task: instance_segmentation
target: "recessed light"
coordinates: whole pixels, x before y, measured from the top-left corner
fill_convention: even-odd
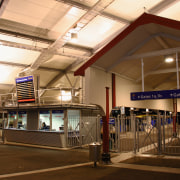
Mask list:
[[[166,63],[170,63],[174,61],[173,57],[166,57],[165,60]]]

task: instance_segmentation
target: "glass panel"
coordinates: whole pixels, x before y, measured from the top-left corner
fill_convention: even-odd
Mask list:
[[[64,132],[64,111],[62,110],[53,110],[52,113],[52,131],[57,131]]]
[[[8,115],[8,128],[17,128],[17,116],[15,111],[11,112],[9,112]]]
[[[21,129],[27,129],[27,115],[25,111],[22,111],[18,112],[18,127],[16,128]]]
[[[3,114],[4,113],[0,113],[0,129],[2,129],[3,125],[3,116],[2,118]]]
[[[79,125],[80,115],[80,111],[78,110],[68,110],[68,130],[71,130],[69,131],[74,130],[72,131],[76,130],[74,131],[79,131]]]
[[[68,145],[71,146],[79,146],[80,144],[79,134],[79,130],[80,114],[80,110],[68,110],[68,114],[67,112],[68,116]]]
[[[49,131],[50,129],[50,111],[40,111],[39,125],[39,129],[41,130],[45,130]]]

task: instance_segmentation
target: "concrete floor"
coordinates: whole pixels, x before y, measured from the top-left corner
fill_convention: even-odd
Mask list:
[[[168,158],[164,156],[153,156],[149,157],[147,156],[133,157],[133,154],[111,154],[112,158],[112,164],[108,165],[98,164],[97,168],[94,168],[92,162],[89,162],[89,153],[88,149],[60,150],[54,150],[38,148],[26,147],[0,144],[0,179],[27,180],[31,179],[36,180],[36,179],[41,180],[51,179],[54,180],[59,179],[64,180],[75,179],[90,180],[94,179],[101,180],[101,179],[106,180],[112,179],[114,180],[141,179],[152,180],[161,179],[165,180],[172,179],[180,179],[180,157],[172,157]]]

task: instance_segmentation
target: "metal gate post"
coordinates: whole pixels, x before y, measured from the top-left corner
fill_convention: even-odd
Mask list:
[[[176,126],[176,120],[177,116],[176,118],[177,114],[177,98],[173,99],[173,137],[177,137]]]
[[[125,132],[124,131],[124,115],[121,114],[121,133]]]
[[[163,119],[162,123],[163,121],[163,137],[162,135],[163,141],[163,150],[165,153],[165,129],[166,115],[166,111],[164,111]]]
[[[134,115],[133,118],[133,123],[134,137],[134,153],[136,154],[137,143],[136,142],[136,115]]]
[[[100,142],[101,138],[101,133],[100,120],[101,116],[99,115],[97,115],[96,122],[96,142]]]
[[[157,122],[157,126],[158,134],[157,132],[158,136],[158,154],[162,154],[162,143],[161,130],[161,122],[160,113],[159,110],[157,114],[158,114]]]
[[[136,120],[137,134],[137,146],[136,144],[137,148],[138,153],[139,151],[139,120]]]
[[[79,126],[79,142],[80,144],[79,143],[80,147],[81,147],[83,143],[82,134],[82,109],[80,112]]]
[[[68,114],[66,113],[68,113],[66,109],[64,112],[64,147],[66,148],[68,145]]]
[[[118,152],[120,152],[120,115],[117,116],[118,126],[117,124],[118,128],[118,136],[117,141],[118,143],[117,144]]]

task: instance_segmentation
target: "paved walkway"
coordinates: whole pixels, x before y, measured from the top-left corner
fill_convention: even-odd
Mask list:
[[[165,156],[138,156],[134,157],[133,153],[116,154],[112,154],[112,164],[106,165],[98,164],[97,168],[94,168],[92,162],[89,162],[89,154],[88,150],[81,149],[67,150],[69,151],[44,149],[28,147],[13,146],[7,145],[0,145],[0,179],[27,180],[41,180],[41,179],[45,180],[50,179],[54,180],[58,179],[65,180],[72,179],[85,180],[90,180],[94,179],[101,180],[107,180],[111,179],[115,180],[142,179],[151,180],[149,179],[157,180],[161,179],[165,180],[172,179],[180,179],[180,157],[175,157],[177,158],[171,157],[169,158]]]

